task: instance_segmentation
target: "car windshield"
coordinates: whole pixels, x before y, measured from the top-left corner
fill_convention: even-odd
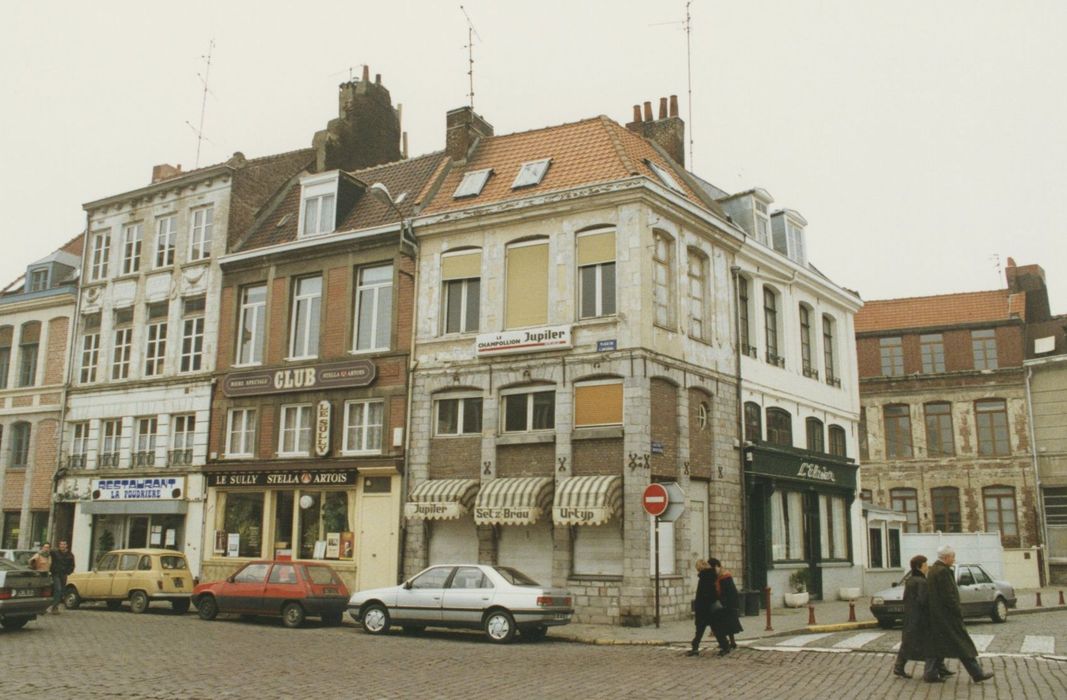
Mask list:
[[[28,567],[30,559],[37,553],[36,550],[11,550],[6,559],[20,566]]]
[[[0,558],[0,570],[21,570],[25,568],[17,563],[7,559]]]
[[[509,567],[494,567],[494,570],[498,573],[509,583],[519,586],[539,586],[540,584],[516,569]]]

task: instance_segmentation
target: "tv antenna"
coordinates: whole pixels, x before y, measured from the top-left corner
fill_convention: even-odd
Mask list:
[[[468,95],[469,99],[469,106],[473,112],[474,106],[474,95],[473,72],[474,63],[473,52],[473,43],[475,36],[480,42],[482,39],[475,28],[472,21],[463,5],[459,6],[466,20],[468,27],[468,42],[464,47],[468,52],[468,67],[469,91]]]
[[[209,42],[209,48],[207,54],[200,57],[205,60],[205,68],[202,76],[199,72],[197,75],[203,86],[201,111],[199,122],[199,126],[195,127],[188,121],[185,122],[194,132],[197,136],[197,145],[195,163],[194,168],[199,167],[201,147],[202,141],[206,140],[211,141],[203,136],[203,130],[206,108],[207,97],[210,92],[209,87],[209,78],[213,49],[215,45],[213,37]]]
[[[692,137],[693,131],[692,106],[692,90],[691,33],[692,21],[690,9],[693,0],[687,0],[685,7],[685,19],[681,21],[655,23],[649,26],[682,25],[686,36],[687,79],[688,121],[689,147],[689,164],[688,169],[692,170],[694,157],[693,153],[694,141]]]

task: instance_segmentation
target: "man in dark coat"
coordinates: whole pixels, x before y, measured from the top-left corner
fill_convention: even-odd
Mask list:
[[[712,604],[711,621],[712,630],[719,645],[719,656],[726,656],[736,645],[731,641],[733,636],[743,630],[738,618],[739,595],[731,573],[724,568],[718,559],[708,559],[709,564],[716,575],[714,587],[715,601],[719,605]]]
[[[65,590],[68,576],[75,570],[75,561],[73,553],[69,551],[68,544],[65,540],[59,542],[58,550],[53,553],[50,569],[53,579],[53,603],[50,609],[52,613],[60,613],[60,606]]]
[[[906,663],[910,660],[923,660],[926,664],[924,675],[934,675],[931,669],[937,667],[937,660],[927,652],[927,640],[929,619],[927,581],[925,576],[928,571],[927,558],[922,555],[917,555],[910,560],[911,571],[905,585],[903,597],[904,610],[903,627],[900,646],[892,672],[899,677],[912,678],[911,674],[906,671]]]
[[[958,658],[975,683],[992,678],[992,672],[984,672],[977,659],[977,651],[964,625],[954,568],[955,551],[948,545],[938,548],[938,560],[929,570],[928,578],[929,624],[928,653],[940,661],[946,658]],[[924,680],[928,682],[943,682],[943,677],[928,664],[925,669]]]
[[[711,607],[715,597],[715,588],[716,572],[711,568],[706,560],[697,560],[696,567],[698,574],[698,582],[693,605],[695,625],[695,636],[692,642],[691,649],[686,656],[699,656],[699,645],[707,629],[711,624]]]

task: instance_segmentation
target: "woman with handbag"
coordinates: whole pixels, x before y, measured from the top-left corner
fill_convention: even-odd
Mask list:
[[[696,562],[696,569],[698,573],[698,582],[694,600],[692,602],[692,609],[694,613],[695,629],[695,635],[692,642],[691,650],[685,655],[695,657],[699,655],[699,645],[707,628],[711,625],[711,607],[715,597],[715,584],[716,574],[706,560],[701,559]]]
[[[712,558],[707,563],[715,573],[714,590],[714,597],[711,607],[711,627],[719,646],[719,656],[726,656],[737,645],[733,640],[734,635],[743,631],[738,615],[739,595],[731,573],[723,567],[719,560]]]

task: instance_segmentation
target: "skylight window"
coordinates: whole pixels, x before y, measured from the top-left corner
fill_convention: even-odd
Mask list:
[[[662,183],[669,188],[681,194],[686,194],[679,184],[669,172],[652,161],[646,158],[646,163]]]
[[[480,194],[492,172],[492,168],[467,172],[452,196],[455,198],[472,197]]]
[[[551,158],[522,163],[515,180],[512,185],[512,189],[537,185],[541,182],[546,172],[551,160]]]

